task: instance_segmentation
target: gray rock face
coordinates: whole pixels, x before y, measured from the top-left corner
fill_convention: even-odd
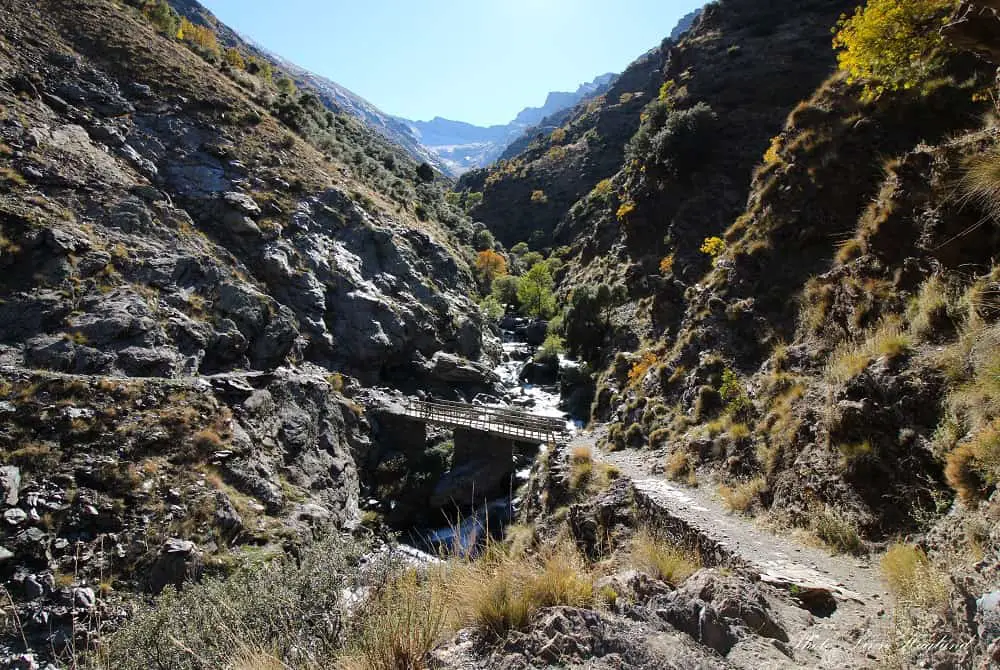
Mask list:
[[[223,371],[237,367],[267,369],[302,358],[349,372],[369,382],[395,374],[407,378],[428,372],[416,364],[439,351],[456,352],[473,361],[495,353],[495,346],[484,350],[481,316],[469,296],[474,294],[472,275],[456,257],[445,235],[411,227],[369,202],[363,208],[337,186],[295,192],[288,211],[273,200],[287,201],[289,185],[262,156],[247,152],[230,130],[188,111],[191,100],[150,95],[141,87],[123,86],[84,59],[74,65],[52,60],[22,82],[23,88],[44,94],[52,124],[5,128],[1,141],[30,151],[25,173],[38,181],[72,186],[89,195],[99,182],[101,195],[73,205],[99,213],[87,231],[64,219],[14,241],[41,280],[13,288],[0,315],[17,314],[17,319],[0,318],[0,342],[15,344],[16,363],[72,372],[160,376]],[[47,288],[72,281],[72,294]],[[128,110],[128,116],[104,116],[111,110]]]
[[[19,492],[21,480],[20,469],[14,466],[2,466],[0,469],[0,500],[6,505],[11,506],[17,504],[19,497]]]
[[[654,599],[651,607],[659,617],[678,630],[688,634],[697,641],[724,655],[728,654],[740,639],[751,634],[776,640],[783,643],[788,642],[789,638],[776,611],[764,593],[744,577],[734,576],[723,577],[712,571],[704,570],[690,577],[676,592]]]
[[[271,513],[279,512],[287,504],[277,474],[283,471],[292,483],[314,492],[317,499],[327,509],[330,523],[341,525],[354,520],[358,507],[358,475],[350,450],[350,430],[344,415],[345,409],[329,394],[329,387],[322,377],[298,374],[279,369],[264,389],[253,391],[243,402],[238,415],[240,430],[235,441],[239,442],[240,454],[225,462],[223,469],[241,489],[251,492],[262,501]],[[235,528],[238,517],[229,519]]]

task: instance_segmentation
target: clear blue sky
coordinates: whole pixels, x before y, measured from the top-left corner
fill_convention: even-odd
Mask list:
[[[231,27],[277,53],[354,91],[386,112],[419,121],[438,116],[484,125],[507,123],[525,106],[540,106],[549,90],[570,90],[608,71],[618,72],[668,34],[682,15],[703,4],[705,0],[350,0],[201,0],[210,10]]]

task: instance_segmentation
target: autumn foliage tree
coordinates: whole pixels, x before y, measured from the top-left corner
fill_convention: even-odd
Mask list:
[[[209,27],[195,24],[190,21],[186,18],[182,18],[177,34],[177,38],[207,53],[218,57],[220,54],[220,48],[215,34]]]
[[[839,50],[838,61],[841,69],[847,72],[850,81],[863,83],[863,97],[870,101],[889,91],[914,88],[929,80],[941,66],[941,49],[945,42],[940,30],[958,4],[958,0],[869,0],[864,7],[859,7],[853,15],[841,17],[833,43]]]
[[[479,280],[482,286],[484,294],[490,292],[494,280],[498,277],[507,275],[508,271],[506,259],[500,254],[490,249],[486,249],[478,253],[475,263],[476,273]]]
[[[246,69],[246,63],[241,53],[235,48],[231,47],[226,50],[224,56],[225,61],[231,66],[237,69],[244,70]]]

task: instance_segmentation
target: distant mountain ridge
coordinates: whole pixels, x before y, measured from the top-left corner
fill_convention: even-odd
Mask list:
[[[612,86],[618,75],[614,73],[607,73],[596,77],[593,81],[582,84],[573,92],[550,92],[542,106],[525,108],[508,124],[485,127],[438,117],[425,121],[413,121],[397,117],[396,120],[408,126],[413,135],[443,163],[447,166],[449,172],[457,176],[471,169],[487,166],[501,156],[509,145],[517,140],[529,129],[534,127],[547,117],[573,107],[582,100],[602,94]]]

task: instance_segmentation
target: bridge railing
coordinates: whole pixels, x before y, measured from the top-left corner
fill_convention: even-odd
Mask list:
[[[491,407],[446,401],[429,402],[411,399],[407,405],[408,413],[426,420],[446,423],[482,425],[489,430],[526,436],[536,434],[555,437],[566,432],[566,425],[564,420],[552,417],[544,417],[513,409]]]

